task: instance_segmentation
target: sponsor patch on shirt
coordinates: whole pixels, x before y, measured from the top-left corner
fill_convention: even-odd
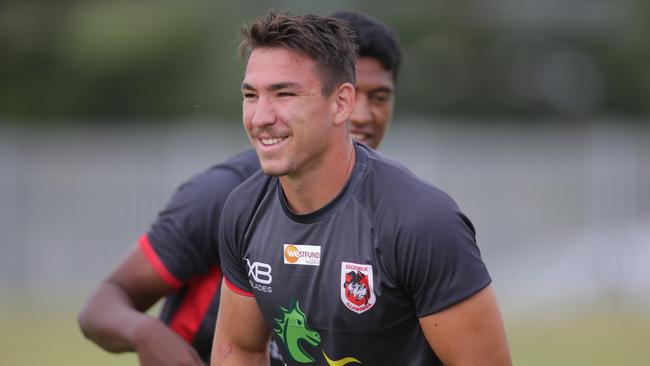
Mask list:
[[[291,244],[284,244],[284,264],[304,265],[319,266],[320,264],[321,250],[320,246],[309,245]]]
[[[248,273],[250,286],[259,291],[268,293],[272,293],[272,287],[270,286],[272,282],[272,268],[269,264],[255,261],[252,263],[248,258],[244,258],[245,261],[249,269]]]
[[[369,310],[375,304],[376,298],[373,289],[373,276],[372,265],[364,264],[359,264],[347,262],[342,262],[341,267],[341,300],[348,309],[359,314]]]

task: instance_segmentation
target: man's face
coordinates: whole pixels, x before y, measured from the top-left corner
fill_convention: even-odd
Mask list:
[[[257,48],[252,53],[248,61],[242,86],[243,100],[243,122],[252,145],[256,151],[263,170],[266,174],[278,176],[290,174],[299,174],[321,159],[333,133],[333,123],[336,105],[333,97],[324,96],[321,91],[321,83],[315,62],[308,57],[283,48]]]
[[[394,93],[395,85],[391,71],[386,71],[378,60],[368,57],[359,57],[356,64],[356,103],[350,119],[350,133],[355,140],[363,143],[373,148],[377,148],[380,143],[391,120],[394,106]]]

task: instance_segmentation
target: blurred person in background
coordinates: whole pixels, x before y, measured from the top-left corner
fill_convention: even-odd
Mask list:
[[[347,125],[355,106],[355,44],[349,28],[340,19],[310,15],[268,14],[256,19],[245,29],[240,51],[247,61],[242,85],[244,127],[260,161],[261,169],[232,191],[223,206],[219,232],[219,257],[224,276],[211,361],[213,365],[268,365],[268,343],[272,334],[285,363],[292,366],[303,364],[334,365],[358,364],[371,365],[481,365],[506,366],[512,364],[503,324],[490,277],[476,243],[474,226],[448,195],[413,175],[406,168],[351,138]]]
[[[209,361],[218,307],[222,276],[218,254],[218,225],[223,203],[232,190],[260,168],[255,151],[248,150],[195,176],[180,186],[150,228],[120,261],[105,280],[96,288],[79,315],[80,328],[88,338],[109,352],[137,352],[141,365],[201,365]],[[373,148],[378,147],[392,119],[395,87],[401,61],[401,51],[396,37],[391,29],[376,19],[354,12],[336,12],[333,16],[349,22],[357,37],[359,56],[356,63],[356,103],[350,121],[350,131],[353,137]],[[146,314],[147,310],[164,296],[165,300],[159,319]],[[272,357],[273,366],[282,363]]]

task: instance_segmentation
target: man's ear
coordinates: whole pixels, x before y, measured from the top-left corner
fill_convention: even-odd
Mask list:
[[[349,119],[353,111],[355,101],[356,93],[355,88],[351,83],[347,83],[347,82],[340,85],[333,93],[334,99],[335,117],[335,121],[334,121],[336,125],[345,124]]]

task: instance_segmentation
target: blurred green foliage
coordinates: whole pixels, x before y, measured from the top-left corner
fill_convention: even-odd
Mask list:
[[[341,9],[366,11],[394,27],[400,37],[404,52],[404,62],[399,84],[398,114],[461,115],[510,117],[556,115],[578,122],[600,115],[621,115],[646,116],[650,110],[650,6],[645,0],[593,1],[588,3],[576,0],[495,0],[488,2],[477,0],[416,0],[401,4],[384,0],[334,1],[318,5],[286,0],[271,2],[260,0],[241,2],[226,0],[134,0],[130,1],[68,0],[62,1],[6,0],[0,3],[0,121],[87,121],[93,123],[141,120],[169,121],[193,115],[238,120],[240,112],[239,84],[244,64],[236,57],[237,35],[240,25],[270,8],[324,14]]]

